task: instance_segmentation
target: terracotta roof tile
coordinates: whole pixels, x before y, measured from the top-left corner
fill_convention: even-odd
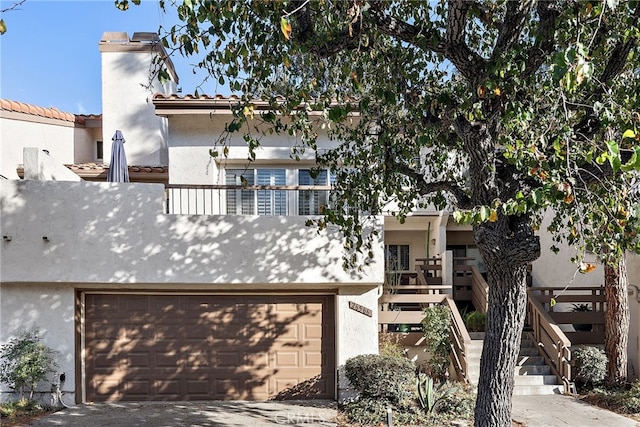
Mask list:
[[[86,119],[100,119],[103,115],[77,115],[70,113],[60,111],[59,109],[54,107],[46,108],[31,104],[24,103],[16,101],[4,99],[0,99],[0,110],[10,111],[37,116],[42,117],[78,123],[84,123]]]
[[[93,171],[97,172],[104,171],[108,171],[109,167],[109,164],[104,163],[86,162],[88,163],[72,164],[66,164],[65,166],[69,169],[73,171]],[[161,173],[168,173],[168,166],[148,166],[130,165],[128,167],[129,171],[134,172]]]

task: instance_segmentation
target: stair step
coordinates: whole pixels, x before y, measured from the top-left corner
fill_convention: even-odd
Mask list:
[[[525,339],[523,338],[520,345],[521,348],[535,348],[533,341],[534,340],[529,339]]]
[[[517,361],[517,365],[519,366],[534,365],[539,365],[543,366],[544,364],[544,358],[541,356],[536,356],[519,356]]]
[[[558,385],[556,375],[515,375],[514,378],[515,384],[516,386],[533,385]]]
[[[529,348],[521,348],[519,354],[519,356],[535,356],[539,355],[538,350],[539,349],[531,347]]]
[[[516,395],[539,395],[562,394],[563,392],[563,387],[560,385],[535,385],[531,386],[527,385],[528,386],[518,386],[514,387],[513,394]],[[545,408],[539,408],[542,410]]]
[[[516,375],[550,375],[550,367],[545,365],[525,365],[516,367],[515,372]]]

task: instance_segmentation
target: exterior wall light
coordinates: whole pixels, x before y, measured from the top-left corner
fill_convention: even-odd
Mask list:
[[[47,236],[43,236],[42,239],[44,242],[50,242],[49,238]]]
[[[3,235],[3,240],[7,242],[10,242],[12,240],[12,236],[8,235]]]

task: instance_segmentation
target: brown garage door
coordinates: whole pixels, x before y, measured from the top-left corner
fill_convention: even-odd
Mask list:
[[[243,399],[260,400],[276,396],[295,398],[333,398],[335,385],[334,315],[333,296],[262,296],[85,294],[85,351],[86,401],[113,401]]]

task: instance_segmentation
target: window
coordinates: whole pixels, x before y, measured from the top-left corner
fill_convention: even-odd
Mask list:
[[[410,271],[409,245],[385,245],[385,270],[390,271]]]
[[[328,203],[328,191],[320,190],[299,190],[298,213],[300,215],[319,215],[323,213],[324,208]],[[328,185],[328,174],[327,170],[322,170],[315,174],[309,169],[299,170],[298,179],[298,185],[310,186],[319,185],[325,186]]]
[[[103,160],[103,141],[96,141],[96,160],[101,161]]]
[[[287,192],[283,190],[257,190],[257,197],[258,215],[287,215]],[[286,184],[286,177],[284,169],[257,169],[257,185],[268,185],[273,186]]]
[[[281,215],[320,215],[329,202],[329,190],[303,190],[295,191],[283,189],[227,189],[226,194],[226,213],[234,215],[262,215],[266,216]],[[258,168],[254,169],[225,169],[225,181],[227,185],[250,186],[296,186],[296,180],[299,186],[326,186],[335,182],[335,177],[326,170],[271,168]]]
[[[243,190],[240,189],[236,190],[226,190],[227,214],[254,215],[254,190]],[[254,185],[254,170],[250,169],[246,170],[227,169],[226,172],[226,183],[230,185]]]
[[[232,189],[226,191],[227,205],[227,214],[256,215],[287,215],[287,195],[285,190],[270,190]],[[226,183],[232,185],[268,185],[273,186],[286,184],[286,170],[282,169],[226,169]]]

